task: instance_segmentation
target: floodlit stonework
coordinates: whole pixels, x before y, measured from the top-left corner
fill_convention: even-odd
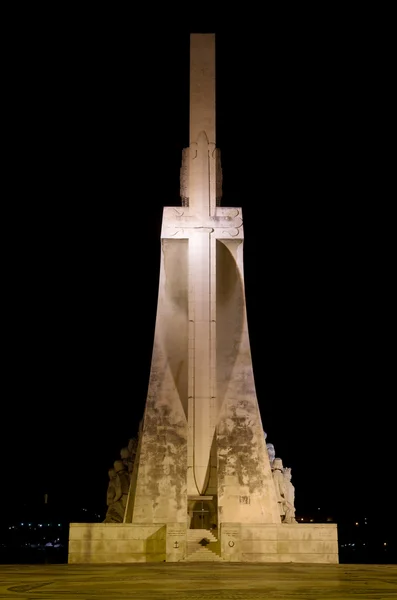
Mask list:
[[[242,562],[338,562],[336,525],[304,525],[282,523],[279,498],[274,482],[255,389],[246,314],[243,263],[243,221],[241,208],[220,206],[222,174],[215,136],[215,36],[211,34],[192,34],[190,52],[190,146],[183,151],[181,174],[181,206],[164,208],[161,236],[161,262],[156,326],[147,401],[124,516],[124,523],[72,524],[70,530],[69,562],[127,562],[200,560]]]

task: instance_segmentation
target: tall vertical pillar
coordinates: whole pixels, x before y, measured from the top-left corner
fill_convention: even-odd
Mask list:
[[[216,205],[215,156],[215,36],[206,34],[191,34],[190,72],[190,106],[189,191],[189,215],[197,220],[197,226],[189,237],[189,311],[190,333],[189,344],[192,350],[189,360],[189,395],[192,400],[188,417],[189,429],[192,439],[192,465],[195,493],[201,495],[205,494],[209,481],[210,471],[210,456],[214,430],[212,410],[215,385],[214,377],[216,366],[214,350],[216,342],[214,338],[216,332],[211,322],[215,322],[215,311],[213,283],[216,277],[215,269],[216,265],[214,247],[211,236],[212,228],[202,226],[214,214]]]

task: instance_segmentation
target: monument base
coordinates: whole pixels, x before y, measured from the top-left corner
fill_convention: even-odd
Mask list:
[[[174,562],[182,561],[188,559],[187,529],[185,525],[180,523],[147,525],[100,523],[70,523],[68,563],[96,563]],[[220,535],[220,545],[213,545],[214,549],[218,546],[221,559],[226,562],[262,562],[329,563],[338,563],[337,524],[299,524],[291,525],[222,523]]]
[[[338,563],[337,524],[296,524],[292,525],[282,524],[251,524],[223,523],[221,527],[221,550],[222,558],[228,562],[285,562],[308,563]]]

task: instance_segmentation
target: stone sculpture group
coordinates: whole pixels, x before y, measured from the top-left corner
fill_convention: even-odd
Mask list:
[[[295,516],[295,508],[294,504],[295,500],[295,489],[291,481],[291,468],[283,467],[282,459],[276,457],[275,449],[273,444],[267,443],[266,445],[275,486],[278,503],[282,522],[286,524],[292,524],[297,523]],[[265,440],[267,436],[265,432]]]
[[[137,439],[131,438],[128,443],[128,446],[121,449],[120,454],[120,458],[114,462],[113,468],[109,469],[109,481],[107,493],[107,505],[108,507],[104,523],[123,523],[132,473],[137,449]]]

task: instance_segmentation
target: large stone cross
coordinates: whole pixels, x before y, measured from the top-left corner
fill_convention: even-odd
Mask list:
[[[190,145],[185,157],[186,182],[188,206],[164,207],[161,237],[175,239],[186,238],[189,244],[188,259],[189,282],[188,307],[189,314],[188,419],[190,442],[188,460],[192,467],[194,481],[199,494],[204,495],[208,484],[211,456],[211,447],[216,423],[216,241],[222,239],[243,238],[241,209],[216,206],[216,171],[217,167],[215,137],[215,36],[211,34],[192,34],[190,53]]]

